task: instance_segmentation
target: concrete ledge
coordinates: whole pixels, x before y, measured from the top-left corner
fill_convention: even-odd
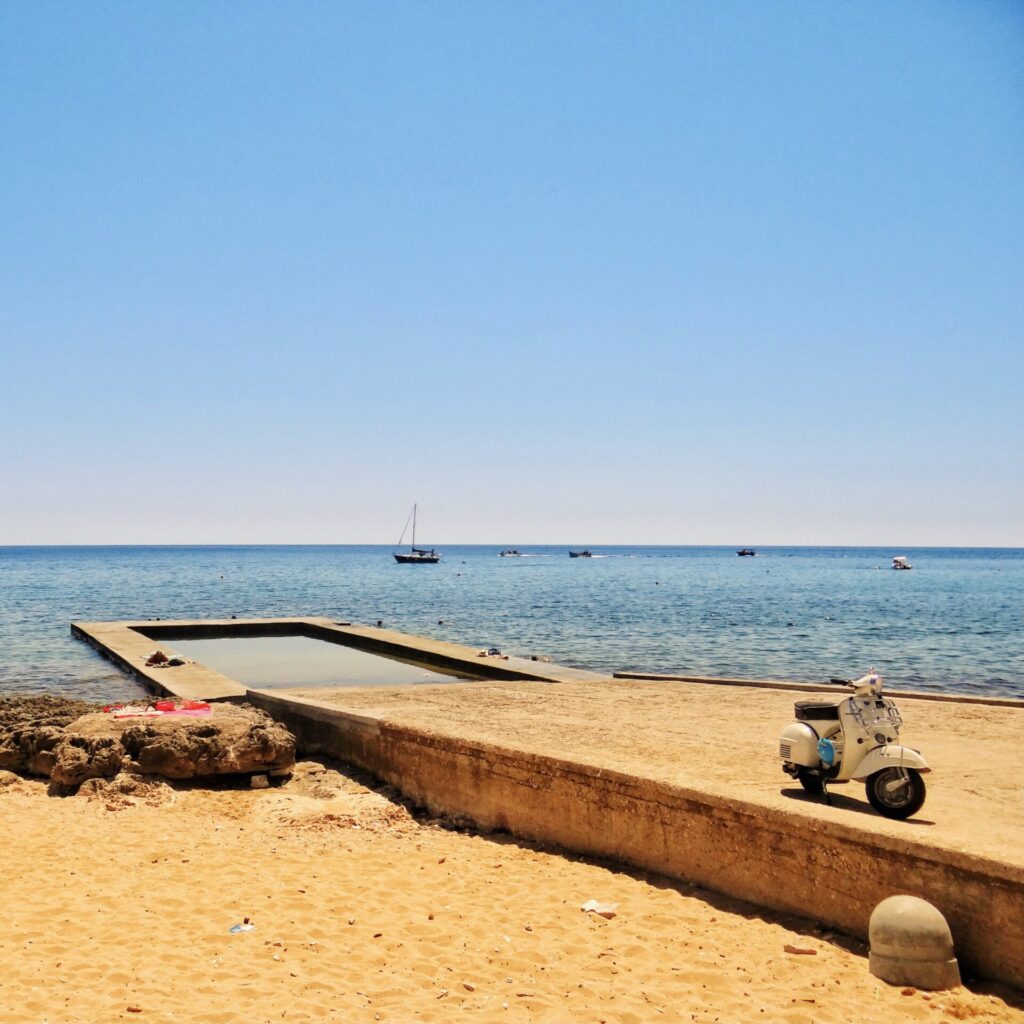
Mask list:
[[[433,812],[466,815],[481,825],[581,853],[607,858],[701,885],[762,906],[806,916],[866,940],[871,912],[883,898],[908,891],[934,904],[949,921],[961,962],[975,974],[1024,989],[1024,868],[960,851],[941,848],[827,820],[661,782],[566,759],[534,754],[394,723],[285,694],[250,690],[246,697],[294,731],[301,752],[323,754],[358,765],[390,783]]]
[[[70,628],[73,636],[87,643],[134,678],[144,687],[152,692],[181,699],[222,700],[242,700],[246,689],[238,682],[202,665],[190,664],[174,667],[148,667],[145,663],[149,654],[154,648],[154,640],[127,623],[72,623]],[[164,653],[178,653],[169,648]]]
[[[173,640],[273,636],[304,636],[405,660],[461,675],[468,679],[533,680],[552,683],[607,678],[596,673],[522,658],[480,658],[475,648],[374,627],[356,625],[324,618],[194,620],[151,620],[71,623],[71,635],[88,643],[135,678],[149,690],[179,698],[214,700],[242,700],[247,689],[241,683],[194,661],[173,668],[147,667],[144,661],[157,643],[165,653],[175,654]]]
[[[747,687],[806,692],[818,692],[847,695],[841,685],[772,680],[651,673],[622,671],[611,674],[616,679],[662,682],[680,682],[724,686]],[[1024,709],[1024,699],[966,695],[954,693],[939,693],[927,691],[907,691],[893,690],[886,687],[886,694],[891,697],[909,698],[957,704],[973,704]]]

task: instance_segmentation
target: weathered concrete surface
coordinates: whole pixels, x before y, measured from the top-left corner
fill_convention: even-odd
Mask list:
[[[701,683],[716,686],[737,686],[790,691],[813,692],[835,694],[843,692],[841,687],[834,684],[721,677],[657,673],[644,673],[632,671],[621,671],[612,673],[612,678],[633,681]],[[979,696],[937,692],[896,690],[886,687],[886,694],[891,697],[912,698],[961,705],[977,704],[984,706],[1023,707],[1024,701],[1014,698]]]
[[[793,693],[752,688],[610,681],[545,687],[535,682],[393,689],[251,691],[248,698],[290,726],[302,752],[319,751],[364,767],[435,811],[468,816],[481,825],[686,879],[767,907],[801,913],[866,940],[871,912],[886,897],[903,892],[929,900],[950,922],[961,963],[976,974],[1024,988],[1024,811],[1017,782],[991,766],[1012,763],[1024,745],[1024,709],[901,701],[907,741],[920,746],[935,769],[923,813],[909,822],[890,822],[871,811],[860,786],[836,787],[833,807],[807,798],[778,768],[777,735],[791,717]]]
[[[145,664],[151,652],[158,648],[168,655],[177,654],[172,645],[163,642],[157,643],[140,630],[155,623],[95,622],[71,623],[72,635],[88,643],[110,660],[126,671],[152,692],[184,699],[207,700],[241,700],[246,689],[236,681],[198,663],[191,663],[173,667],[161,666],[149,666]]]
[[[155,648],[175,656],[174,640],[229,637],[285,635],[310,637],[378,654],[394,656],[472,678],[559,682],[606,678],[598,674],[564,666],[514,657],[500,658],[478,657],[478,649],[375,627],[340,623],[323,617],[275,619],[182,620],[102,622],[72,622],[71,634],[96,648],[154,692],[189,699],[216,700],[241,700],[247,691],[240,683],[188,658],[183,666],[146,666],[147,657]]]

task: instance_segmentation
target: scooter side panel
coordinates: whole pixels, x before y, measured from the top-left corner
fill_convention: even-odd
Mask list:
[[[802,723],[793,723],[784,729],[780,738],[780,757],[784,762],[809,767],[819,767],[821,763],[817,750],[818,736],[810,726]]]
[[[854,771],[852,778],[859,780],[865,779],[876,772],[885,768],[896,767],[912,768],[922,773],[931,771],[921,754],[912,749],[898,744],[888,744],[874,748],[868,753]]]

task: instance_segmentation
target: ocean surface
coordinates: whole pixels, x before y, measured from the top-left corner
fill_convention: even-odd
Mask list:
[[[91,699],[121,700],[141,695],[139,686],[68,631],[72,620],[203,618],[318,615],[371,624],[519,655],[543,654],[560,663],[603,672],[626,670],[816,681],[859,675],[873,665],[893,688],[1024,698],[1024,549],[760,548],[755,557],[737,557],[736,549],[719,547],[602,547],[593,559],[571,559],[565,546],[521,546],[524,557],[498,557],[498,546],[447,546],[439,566],[398,566],[386,546],[207,546],[195,547],[0,547],[0,694],[50,692]],[[915,567],[907,573],[891,570],[891,558],[906,554]]]

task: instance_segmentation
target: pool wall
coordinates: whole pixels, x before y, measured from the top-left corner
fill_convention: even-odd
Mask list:
[[[71,635],[91,645],[153,692],[182,698],[212,700],[244,700],[247,690],[241,683],[196,661],[170,668],[145,665],[148,655],[157,646],[166,653],[174,653],[173,640],[279,636],[302,636],[334,643],[387,657],[408,660],[443,672],[450,671],[471,678],[506,680],[538,680],[544,682],[606,678],[598,674],[559,665],[513,657],[504,658],[478,657],[478,650],[463,645],[429,639],[382,628],[358,625],[324,618],[291,618],[283,619],[167,620],[161,621],[71,622]]]

